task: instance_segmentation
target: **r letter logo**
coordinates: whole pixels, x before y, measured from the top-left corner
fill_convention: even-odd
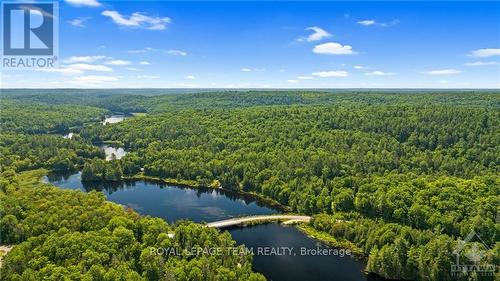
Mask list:
[[[3,67],[51,67],[57,58],[56,47],[57,39],[57,2],[28,3],[16,2],[4,3],[2,5]]]

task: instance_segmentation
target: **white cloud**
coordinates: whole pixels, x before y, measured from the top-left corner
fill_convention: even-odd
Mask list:
[[[357,65],[352,68],[360,70],[363,69],[368,69],[368,67],[359,65]]]
[[[287,80],[288,83],[290,83],[294,84],[298,82],[297,80],[294,80],[290,79],[292,80]]]
[[[386,72],[380,71],[376,70],[378,71],[374,71],[367,73],[365,73],[365,75],[370,76],[388,76],[396,74],[391,72]]]
[[[316,72],[312,73],[313,76],[322,77],[322,78],[329,77],[346,77],[348,76],[348,72],[344,71],[322,71],[320,72]]]
[[[396,19],[397,20],[394,20],[390,22],[383,23],[379,23],[378,25],[383,27],[387,27],[399,24],[400,21]]]
[[[180,50],[172,49],[168,50],[164,50],[148,47],[141,49],[129,50],[128,53],[135,54],[145,53],[150,52],[160,52],[165,53],[169,55],[178,56],[187,56],[188,54],[187,52]],[[148,64],[150,63],[146,61],[142,61],[141,64]]]
[[[78,27],[85,27],[85,22],[89,19],[91,19],[88,17],[81,17],[68,21],[71,25]]]
[[[36,71],[51,73],[59,73],[65,75],[70,75],[81,74],[85,72],[85,71],[108,72],[112,71],[113,70],[109,67],[102,65],[97,65],[81,63],[77,63],[75,64],[71,64],[66,66],[62,66],[58,68],[44,68],[36,69]]]
[[[351,46],[347,45],[342,45],[338,43],[332,42],[328,42],[330,43],[326,43],[318,45],[314,47],[313,52],[318,54],[335,55],[346,55],[355,54],[355,52],[353,51]]]
[[[98,7],[102,5],[102,4],[95,0],[65,0],[65,2],[71,5],[79,7],[83,6],[94,7]]]
[[[196,78],[192,75],[188,75],[187,77],[186,75],[186,79],[194,79]]]
[[[375,20],[371,19],[367,19],[367,20],[358,21],[357,23],[364,26],[370,26],[375,25],[383,27],[387,27],[395,25],[399,23],[399,19],[398,21],[397,19],[389,22],[380,23]]]
[[[470,63],[466,63],[463,65],[470,66],[481,66],[496,65],[499,63],[495,61],[490,61],[486,62],[482,61],[477,61],[475,62]]]
[[[108,61],[104,64],[111,65],[116,65],[120,66],[132,64],[131,63],[130,61],[122,60],[110,60],[112,61]]]
[[[297,79],[304,80],[308,80],[315,79],[313,77],[309,76],[298,76]]]
[[[168,49],[167,54],[177,56],[186,56],[187,54],[188,53],[180,50],[169,50]]]
[[[376,21],[374,20],[364,20],[356,22],[361,25],[368,26],[377,24],[376,23]]]
[[[70,81],[70,83],[77,84],[84,84],[82,85],[91,84],[100,84],[106,82],[113,82],[118,80],[118,78],[113,76],[105,76],[91,75],[87,75],[89,76],[84,76],[76,77],[74,81]]]
[[[104,16],[110,17],[113,21],[115,23],[121,26],[141,28],[152,30],[162,30],[166,29],[167,24],[171,22],[171,19],[167,17],[151,17],[137,11],[127,18],[126,16],[122,15],[116,11],[107,10],[100,13]]]
[[[143,49],[134,50],[130,50],[127,52],[135,54],[141,53],[145,53],[151,51],[156,51],[156,49],[149,47],[147,47]]]
[[[304,30],[310,30],[314,32],[305,39],[309,42],[316,41],[322,40],[320,39],[331,37],[332,35],[323,29],[319,27],[315,26],[311,27],[309,27]]]
[[[55,73],[59,73],[65,75],[69,75],[82,74],[83,72],[84,71],[70,68],[38,68],[34,70],[40,72]]]
[[[249,68],[246,67],[239,69],[244,72],[263,72],[266,70],[263,68]]]
[[[140,75],[136,77],[139,79],[159,79],[160,77],[161,76],[147,75]]]
[[[472,51],[471,56],[476,57],[487,57],[496,56],[500,56],[500,48],[486,48],[484,49],[480,49]]]
[[[142,61],[138,63],[141,65],[149,65],[151,64],[147,61]]]
[[[66,63],[76,63],[80,62],[85,63],[89,63],[93,62],[107,58],[106,56],[73,56],[63,61]]]
[[[144,70],[133,67],[127,67],[124,69],[131,71],[142,71]]]
[[[72,64],[68,66],[67,67],[67,68],[81,71],[93,71],[104,72],[108,72],[112,71],[112,68],[102,65],[96,65],[80,63],[78,64]]]
[[[462,71],[454,69],[442,69],[438,70],[434,70],[421,72],[422,74],[435,75],[447,75],[458,74],[462,72]]]

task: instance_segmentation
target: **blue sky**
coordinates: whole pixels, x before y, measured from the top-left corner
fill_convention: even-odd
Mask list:
[[[78,88],[83,87],[101,88],[150,87],[181,88],[185,87],[216,88],[487,88],[500,88],[500,2],[426,2],[359,2],[355,1],[343,2],[328,1],[318,2],[216,2],[126,1],[66,0],[59,3],[59,68],[46,70],[2,70],[2,87]]]

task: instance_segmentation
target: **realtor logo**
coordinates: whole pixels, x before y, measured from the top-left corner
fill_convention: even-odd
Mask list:
[[[487,263],[486,258],[487,254],[491,249],[481,238],[475,231],[471,231],[464,240],[459,240],[458,243],[453,252],[455,256],[455,263],[451,267],[451,272],[453,276],[462,276],[472,274],[474,271],[477,275],[484,276],[493,276],[495,273],[495,265]],[[477,242],[470,242],[473,240],[477,240]]]
[[[2,2],[2,11],[3,67],[51,67],[56,59],[57,45],[57,2],[22,3],[24,2]]]

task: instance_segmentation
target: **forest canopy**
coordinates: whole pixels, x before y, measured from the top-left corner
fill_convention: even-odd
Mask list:
[[[315,216],[309,227],[342,244],[358,248],[367,259],[367,271],[384,277],[414,280],[451,280],[450,266],[453,261],[453,248],[472,231],[478,233],[490,247],[484,258],[497,265],[500,259],[500,226],[498,222],[500,199],[500,93],[496,91],[235,91],[192,93],[164,93],[160,90],[105,90],[17,91],[2,92],[2,133],[0,137],[2,202],[7,199],[0,227],[9,233],[9,243],[22,243],[8,256],[5,271],[11,275],[32,274],[36,277],[55,273],[55,268],[79,274],[110,274],[114,265],[121,266],[135,278],[151,279],[160,270],[184,280],[173,267],[206,265],[211,276],[234,271],[237,261],[231,258],[223,266],[217,261],[160,261],[150,269],[141,266],[141,251],[152,244],[141,237],[142,220],[153,220],[163,232],[179,228],[193,230],[192,240],[208,234],[217,243],[234,243],[226,234],[201,230],[194,224],[169,225],[156,219],[139,217],[133,212],[115,209],[95,193],[87,195],[57,190],[33,182],[30,170],[41,168],[52,170],[82,170],[82,179],[90,181],[111,181],[144,176],[208,186],[215,182],[227,189],[248,192],[277,201],[297,213]],[[128,221],[120,231],[132,241],[130,255],[118,256],[118,264],[109,263],[109,257],[92,257],[94,261],[104,259],[102,267],[91,269],[84,256],[72,257],[72,267],[65,267],[61,260],[37,261],[38,257],[26,255],[31,251],[45,255],[50,247],[44,244],[67,239],[86,239],[97,233],[113,240],[115,226],[109,226],[108,216],[124,218]],[[55,209],[43,210],[48,214],[33,222],[14,206],[24,206],[31,212],[39,212],[41,207],[24,201],[30,195],[41,204],[59,196],[70,202],[83,202],[102,211],[103,218],[93,217],[92,222],[100,228],[90,229],[75,226]],[[107,162],[97,145],[104,142],[121,143],[128,152],[123,158]],[[127,114],[142,112],[147,116],[137,116],[115,124],[102,125],[102,117],[113,112]],[[230,278],[262,278],[251,273],[249,257],[244,257],[242,271]],[[25,262],[31,264],[50,265],[50,269],[18,267]],[[87,211],[57,201],[61,208],[83,213]],[[53,133],[74,131],[76,135],[69,140]],[[87,217],[77,217],[76,222],[88,223]]]

